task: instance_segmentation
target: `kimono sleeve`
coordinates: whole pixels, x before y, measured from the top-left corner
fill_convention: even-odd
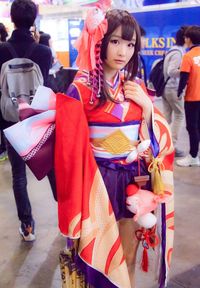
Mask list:
[[[68,88],[66,93],[68,96],[78,100],[82,102],[81,99],[80,91],[79,91],[78,87],[74,81]]]

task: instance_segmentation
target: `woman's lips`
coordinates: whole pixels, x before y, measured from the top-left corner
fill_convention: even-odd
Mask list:
[[[124,64],[125,62],[125,61],[117,59],[113,60],[118,64]]]

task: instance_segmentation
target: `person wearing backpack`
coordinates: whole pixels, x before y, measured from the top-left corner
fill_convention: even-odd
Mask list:
[[[162,96],[163,112],[168,123],[171,124],[172,138],[175,149],[175,157],[184,157],[184,152],[180,150],[177,146],[177,142],[180,131],[184,121],[184,101],[177,98],[177,92],[179,83],[180,75],[180,69],[182,58],[185,52],[184,43],[184,33],[187,27],[183,25],[176,33],[176,43],[167,53],[164,60],[163,70],[165,82],[167,80]]]
[[[52,57],[51,50],[46,46],[36,43],[31,33],[30,27],[33,26],[37,15],[37,6],[32,0],[14,0],[11,6],[11,19],[14,24],[15,29],[12,34],[10,39],[5,43],[0,44],[0,59],[1,79],[1,83],[3,83],[4,76],[7,77],[9,76],[5,73],[12,68],[17,70],[20,65],[16,62],[18,58],[26,58],[26,62],[22,68],[26,69],[27,67],[36,69],[35,73],[39,78],[46,86],[48,74],[51,64]],[[35,240],[34,223],[31,206],[29,199],[27,188],[26,166],[24,162],[11,145],[7,143],[8,156],[12,167],[13,190],[16,203],[19,220],[21,221],[21,225],[19,231],[25,241],[31,241]],[[7,121],[11,121],[10,125],[18,121],[18,117],[14,105],[20,99],[29,102],[35,91],[31,91],[29,95],[22,95],[22,97],[18,97],[17,92],[19,91],[12,91],[12,95],[7,95],[7,100],[4,94],[5,90],[7,94],[11,91],[6,91],[6,85],[2,89],[2,97],[5,101],[1,105],[3,116],[5,116]],[[52,190],[55,196],[55,180],[53,172],[51,170],[48,176]],[[32,79],[25,78],[25,76],[18,80],[19,85],[28,89],[26,85]],[[12,78],[10,74],[9,82],[7,86],[11,87],[17,83],[16,79]],[[9,67],[5,63],[10,60],[15,62]],[[5,103],[9,104],[6,112],[6,107]],[[34,90],[38,87],[33,87]],[[34,86],[36,82],[34,79]],[[15,101],[12,104],[11,101]],[[13,113],[7,113],[13,111]]]

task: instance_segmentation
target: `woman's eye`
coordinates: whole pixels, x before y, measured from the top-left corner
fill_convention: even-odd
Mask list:
[[[133,48],[134,46],[135,48],[135,44],[133,43],[129,43],[128,46],[129,47]]]
[[[120,42],[116,39],[113,39],[109,41],[113,44],[118,44]]]

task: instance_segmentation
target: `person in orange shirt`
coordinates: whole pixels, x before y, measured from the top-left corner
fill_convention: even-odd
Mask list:
[[[190,26],[185,33],[185,43],[189,50],[184,56],[181,66],[180,80],[179,84],[178,93],[178,97],[181,99],[183,92],[186,86],[185,101],[185,108],[186,126],[189,136],[190,149],[189,154],[185,157],[181,159],[176,161],[177,165],[186,167],[191,166],[200,166],[200,161],[198,155],[200,136],[200,26]]]

